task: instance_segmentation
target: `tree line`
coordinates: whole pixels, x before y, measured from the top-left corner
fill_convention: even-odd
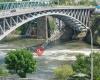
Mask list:
[[[65,5],[93,5],[93,6],[97,5],[96,0],[91,0],[93,1],[87,0],[54,0],[52,1],[56,3],[54,4]]]

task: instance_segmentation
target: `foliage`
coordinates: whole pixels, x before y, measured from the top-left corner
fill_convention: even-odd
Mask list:
[[[62,5],[88,5],[86,6],[91,5],[95,6],[96,4],[96,0],[77,0],[77,2],[74,0],[59,0],[59,4]],[[55,1],[53,2],[58,5],[58,0],[53,0]],[[55,2],[56,2],[57,3],[55,3]]]
[[[97,4],[96,0],[92,0],[91,3],[91,5],[96,6]]]
[[[88,0],[80,0],[79,3],[81,5],[90,5],[90,1]]]
[[[60,66],[58,68],[54,69],[54,73],[57,79],[58,80],[63,80],[68,79],[72,74],[73,76],[74,72],[71,66],[67,65],[64,65]]]
[[[54,31],[54,30],[56,26],[55,22],[56,24],[55,19],[56,18],[48,17],[48,25],[50,26],[50,30],[53,31]]]
[[[100,80],[100,52],[96,53],[95,52],[93,56],[94,58],[94,79],[96,80]]]
[[[12,72],[17,74],[21,77],[26,77],[26,73],[31,73],[35,71],[36,65],[36,60],[34,59],[32,54],[30,54],[32,53],[26,50],[22,49],[20,50],[10,51],[7,55],[5,59],[5,63],[7,64],[7,67],[11,73],[12,73]]]
[[[83,55],[80,55],[76,56],[77,59],[73,65],[73,70],[78,73],[80,72],[89,74],[90,72],[90,62],[89,57]]]
[[[91,62],[91,57],[90,59],[91,55],[87,57],[83,55],[79,55],[78,57],[77,55],[77,59],[73,65],[73,70],[76,72],[80,72],[86,74],[90,77],[90,73],[91,65],[90,66]],[[94,68],[93,66],[94,69],[94,73],[93,71],[94,77],[93,75],[94,79],[95,80],[99,80],[100,78],[100,52],[96,52],[98,53],[93,53],[93,57],[94,61],[93,64],[94,62]]]

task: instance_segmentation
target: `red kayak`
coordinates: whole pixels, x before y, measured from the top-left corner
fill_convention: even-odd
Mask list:
[[[38,49],[37,47],[35,51],[38,56],[42,56],[44,52],[44,48],[42,47],[38,47]]]

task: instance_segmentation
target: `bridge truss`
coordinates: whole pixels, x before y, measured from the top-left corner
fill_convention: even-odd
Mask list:
[[[0,3],[0,40],[2,39],[17,28],[24,24],[28,22],[44,16],[52,16],[58,18],[58,19],[63,21],[65,25],[67,24],[71,25],[71,28],[76,31],[79,32],[86,32],[87,30],[90,26],[90,22],[92,13],[94,12],[94,8],[92,7],[86,7],[80,6],[76,7],[74,6],[60,7],[52,6],[51,3],[53,2],[41,2],[29,1],[31,2],[27,1],[23,1],[25,2],[14,2]],[[54,40],[59,38],[63,33],[64,32],[63,29],[60,29],[59,31],[58,27],[53,33],[51,37],[47,40],[46,39],[46,44],[43,44],[43,46],[46,46],[49,42],[54,41]]]

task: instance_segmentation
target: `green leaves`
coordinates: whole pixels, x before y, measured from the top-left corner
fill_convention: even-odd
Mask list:
[[[23,75],[24,72],[26,76],[26,73],[31,73],[35,71],[36,65],[36,61],[33,57],[32,53],[26,50],[22,49],[21,50],[11,51],[8,53],[5,59],[5,63],[7,64],[7,68],[10,70],[15,72],[16,73],[21,77],[21,74]],[[20,74],[20,75],[19,75],[19,74]]]
[[[79,5],[83,5],[86,6],[91,5],[95,6],[96,5],[96,1],[94,0],[76,0],[78,1],[74,0],[59,0],[59,4],[62,5],[77,5],[75,6]],[[55,2],[58,4],[58,0],[52,0]]]
[[[73,65],[73,68],[75,72],[83,73],[88,75],[90,78],[90,73],[91,69],[90,71],[91,67],[91,55],[89,56],[79,55],[78,54],[77,59]],[[93,66],[94,69],[94,73],[93,71],[94,75],[94,80],[99,80],[100,78],[100,52],[96,52],[98,53],[93,53],[93,55],[94,63],[93,61],[94,65],[93,63],[94,67]]]
[[[90,67],[89,69],[90,65],[90,60],[87,60],[90,58],[83,55],[78,55],[77,58],[76,62],[73,64],[73,68],[76,72],[89,73],[90,71]]]
[[[69,65],[64,65],[60,66],[58,68],[54,69],[54,73],[57,79],[58,80],[65,80],[69,78],[70,76],[74,74],[74,72],[71,66]]]

